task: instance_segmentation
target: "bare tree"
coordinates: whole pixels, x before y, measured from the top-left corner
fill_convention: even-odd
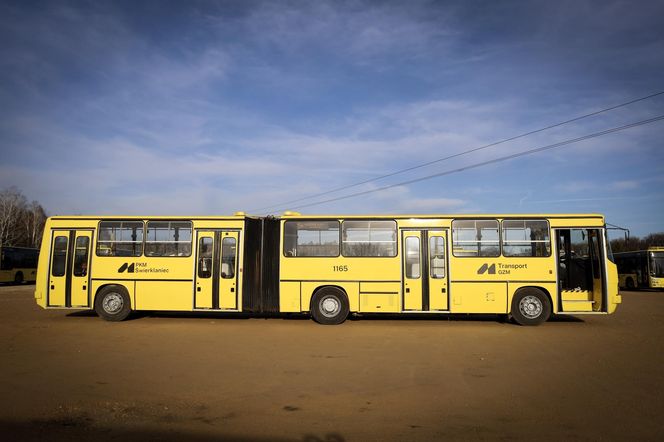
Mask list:
[[[15,187],[11,187],[0,191],[0,246],[16,245],[20,243],[25,232],[20,227],[19,220],[27,205],[27,201],[24,195]]]
[[[44,226],[47,216],[42,206],[38,202],[33,200],[30,204],[26,206],[22,217],[23,226],[25,234],[25,246],[38,248],[40,245]]]

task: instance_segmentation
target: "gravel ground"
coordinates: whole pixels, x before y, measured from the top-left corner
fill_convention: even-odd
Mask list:
[[[105,322],[92,313],[40,309],[32,299],[33,286],[0,286],[0,432],[5,440],[75,440],[309,441],[530,440],[659,440],[664,432],[664,292],[625,292],[617,314],[606,316],[559,317],[539,327],[520,327],[489,317],[362,318],[337,326],[320,326],[306,319],[220,317],[206,314],[144,314],[122,323]]]

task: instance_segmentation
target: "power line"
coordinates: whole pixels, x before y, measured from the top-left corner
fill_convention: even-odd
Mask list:
[[[259,212],[268,209],[298,202],[326,195],[390,177],[421,168],[444,161],[486,149],[531,135],[578,121],[584,119],[604,113],[664,94],[664,90],[646,96],[635,99],[574,118],[538,129],[527,132],[478,147],[406,168],[366,180],[346,185],[296,199],[259,208],[249,211],[252,212]]]
[[[342,200],[381,191],[400,186],[407,185],[431,179],[493,164],[544,151],[562,147],[575,143],[632,128],[656,122],[664,119],[664,114],[649,119],[643,120],[594,133],[544,146],[505,156],[437,173],[377,188],[311,203],[290,207],[290,209],[298,209]],[[280,209],[276,211],[285,210],[286,209]]]

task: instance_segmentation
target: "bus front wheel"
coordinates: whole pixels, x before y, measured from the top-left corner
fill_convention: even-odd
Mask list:
[[[341,290],[335,287],[324,287],[316,291],[311,301],[311,314],[313,318],[317,323],[325,325],[336,325],[344,322],[349,313],[349,304],[346,294]]]
[[[124,288],[120,286],[112,285],[111,286],[107,286],[100,290],[96,297],[94,307],[97,314],[102,318],[108,321],[118,322],[126,319],[131,312],[131,304],[128,294]]]
[[[552,308],[548,296],[540,290],[533,288],[525,288],[516,293],[512,301],[511,316],[518,324],[527,326],[538,325],[546,321],[550,317]]]
[[[627,278],[626,281],[626,288],[630,290],[632,290],[636,287],[635,286],[634,282],[632,278]]]

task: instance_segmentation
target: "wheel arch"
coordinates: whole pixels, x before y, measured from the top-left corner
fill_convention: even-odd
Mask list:
[[[508,314],[512,314],[512,307],[514,298],[522,291],[531,290],[537,290],[541,292],[545,295],[549,302],[553,313],[555,313],[558,309],[557,302],[555,302],[549,290],[544,287],[537,285],[524,285],[517,288],[512,294],[508,307],[509,309]]]
[[[317,286],[312,292],[309,301],[309,310],[310,312],[313,306],[312,304],[315,296],[320,290],[328,288],[331,288],[339,290],[346,298],[346,302],[350,302],[348,294],[346,290],[342,287],[338,285],[334,284],[324,284]]]
[[[131,290],[123,284],[111,282],[107,282],[102,284],[97,287],[94,292],[94,296],[91,301],[92,301],[91,305],[94,307],[100,292],[104,289],[108,287],[117,287],[122,290],[126,293],[129,299],[130,303],[130,308],[135,311],[135,300],[133,295],[133,291]]]

